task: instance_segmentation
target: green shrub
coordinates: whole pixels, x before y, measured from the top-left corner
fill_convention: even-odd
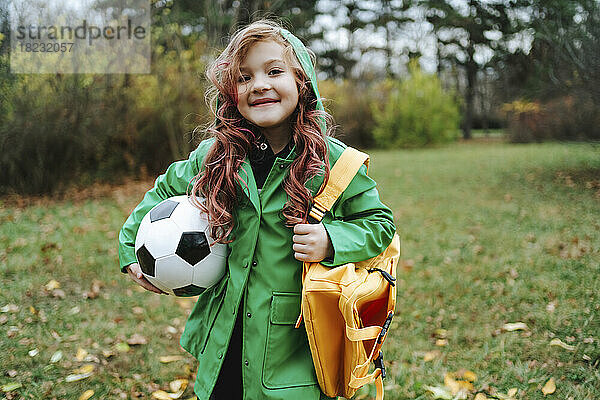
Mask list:
[[[429,75],[422,72],[417,62],[413,61],[409,64],[410,77],[402,82],[386,81],[374,89],[374,93],[378,95],[372,103],[372,110],[375,122],[373,133],[378,146],[388,148],[400,148],[419,147],[453,141],[458,137],[460,120],[459,105],[453,93],[445,91],[436,75]]]
[[[369,90],[369,82],[357,82],[346,80],[339,83],[330,80],[319,82],[320,94],[326,99],[325,106],[333,115],[337,128],[335,136],[340,138],[346,144],[363,149],[373,147],[375,144],[373,133],[374,122],[371,110],[371,102]]]

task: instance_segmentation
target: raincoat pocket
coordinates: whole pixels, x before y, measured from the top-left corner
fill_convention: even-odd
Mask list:
[[[180,344],[184,349],[197,358],[204,352],[210,333],[220,309],[224,301],[229,275],[227,274],[217,285],[204,292],[199,296],[195,305],[186,323],[185,328],[180,340]]]
[[[273,292],[271,303],[262,377],[264,386],[270,389],[279,389],[300,386],[316,385],[318,384],[305,330],[294,328],[300,306],[301,298],[301,293]]]

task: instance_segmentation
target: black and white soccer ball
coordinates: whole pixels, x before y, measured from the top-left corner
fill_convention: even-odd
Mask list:
[[[165,292],[178,296],[195,296],[219,282],[225,274],[228,245],[217,243],[211,246],[214,241],[210,235],[207,215],[194,206],[186,195],[169,198],[156,205],[142,219],[135,239],[135,253],[143,274],[152,284]]]

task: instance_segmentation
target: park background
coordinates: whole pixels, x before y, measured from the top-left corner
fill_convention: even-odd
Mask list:
[[[381,197],[393,210],[402,242],[402,261],[398,276],[397,315],[386,345],[386,399],[543,399],[600,399],[600,301],[600,1],[522,0],[472,1],[468,0],[218,1],[152,1],[152,71],[149,75],[10,74],[7,0],[0,0],[0,309],[0,393],[6,398],[168,398],[190,398],[196,362],[179,347],[179,337],[194,299],[171,298],[144,292],[118,271],[116,238],[119,227],[153,181],[172,161],[185,158],[203,136],[201,127],[211,119],[203,98],[207,83],[202,74],[236,28],[262,16],[275,16],[316,52],[320,92],[338,124],[338,138],[371,154],[371,174],[378,183]],[[367,399],[375,395],[372,387],[361,390],[355,398]],[[98,1],[98,7],[116,6],[114,2]]]

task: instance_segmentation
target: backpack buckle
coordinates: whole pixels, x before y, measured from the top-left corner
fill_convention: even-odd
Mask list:
[[[378,344],[382,343],[385,338],[387,331],[388,330],[390,325],[393,318],[393,311],[390,311],[387,316],[382,326],[382,329],[377,338],[377,342]]]
[[[383,354],[380,350],[378,356],[376,359],[373,360],[376,370],[378,367],[381,371],[381,376],[383,380],[386,376],[386,370],[383,361]]]

